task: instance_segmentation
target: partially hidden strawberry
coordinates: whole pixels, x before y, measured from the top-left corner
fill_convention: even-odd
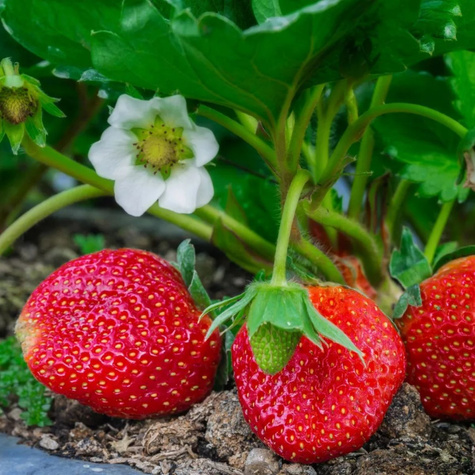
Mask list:
[[[301,339],[292,358],[280,372],[270,375],[260,370],[255,361],[250,345],[246,325],[241,328],[232,347],[233,366],[236,384],[245,419],[258,437],[273,450],[285,459],[295,462],[310,463],[322,462],[359,449],[378,428],[393,397],[402,383],[405,375],[405,354],[402,341],[392,324],[373,302],[356,291],[339,286],[309,287],[309,294],[314,307],[325,317],[341,329],[363,353],[364,365],[358,355],[329,340],[322,350],[305,337]]]
[[[103,251],[81,257],[63,265],[38,286],[27,302],[16,325],[16,334],[21,343],[25,359],[34,376],[50,389],[91,407],[96,411],[110,416],[138,419],[181,412],[203,399],[211,391],[220,356],[221,341],[218,332],[214,332],[208,340],[203,339],[212,321],[206,316],[199,321],[200,314],[186,288],[180,273],[170,264],[152,253],[131,249]]]
[[[407,380],[419,390],[425,411],[432,417],[458,420],[467,419],[475,419],[475,255],[453,260],[439,269],[437,273],[420,284],[422,305],[418,307],[409,306],[401,319],[396,320],[406,346],[408,361],[408,369]]]

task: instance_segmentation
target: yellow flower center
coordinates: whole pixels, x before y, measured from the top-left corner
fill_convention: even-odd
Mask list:
[[[183,128],[174,128],[166,126],[159,116],[152,125],[147,129],[134,129],[133,131],[138,140],[134,144],[138,151],[136,156],[137,160],[137,164],[141,164],[146,168],[150,167],[155,175],[159,171],[165,179],[170,175],[172,167],[181,160],[193,157],[193,153],[185,144],[182,137],[183,132]]]
[[[0,116],[9,122],[16,125],[26,121],[30,117],[34,115],[38,108],[38,101],[32,98],[27,88],[23,87],[12,88],[8,87],[4,87],[0,89]]]

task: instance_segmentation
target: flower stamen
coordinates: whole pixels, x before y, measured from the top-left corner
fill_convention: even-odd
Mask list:
[[[174,165],[180,161],[186,159],[193,157],[193,153],[188,147],[184,146],[182,138],[183,128],[167,127],[163,122],[160,117],[157,117],[154,123],[147,129],[135,129],[133,130],[138,140],[133,145],[137,148],[138,152],[136,156],[137,163],[143,164],[144,168],[150,165],[155,175],[159,171],[165,179],[169,176]]]

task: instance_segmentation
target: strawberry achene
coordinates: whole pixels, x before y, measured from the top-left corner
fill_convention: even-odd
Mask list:
[[[360,448],[378,428],[394,396],[405,376],[405,355],[402,341],[392,324],[373,302],[356,291],[339,286],[308,288],[312,303],[318,311],[344,331],[353,342],[363,353],[366,366],[362,363],[358,355],[328,340],[322,351],[305,337],[302,337],[293,356],[287,365],[275,375],[269,375],[260,370],[255,361],[249,342],[246,325],[240,330],[232,348],[234,374],[244,417],[258,437],[278,454],[287,460],[303,463],[322,462]]]

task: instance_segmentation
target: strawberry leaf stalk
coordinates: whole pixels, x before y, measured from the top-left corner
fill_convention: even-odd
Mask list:
[[[295,177],[290,186],[282,215],[282,219],[277,243],[273,275],[270,282],[256,282],[250,285],[243,294],[208,307],[204,313],[209,313],[225,305],[229,306],[213,322],[208,332],[210,334],[227,320],[232,319],[237,323],[246,316],[248,333],[253,354],[257,364],[267,374],[276,374],[287,364],[293,355],[302,336],[306,336],[309,340],[320,348],[323,348],[321,336],[325,337],[362,356],[358,349],[342,330],[321,315],[311,303],[307,289],[296,283],[289,283],[286,278],[286,270],[287,250],[296,208],[302,192],[309,177],[306,171],[301,170]]]

